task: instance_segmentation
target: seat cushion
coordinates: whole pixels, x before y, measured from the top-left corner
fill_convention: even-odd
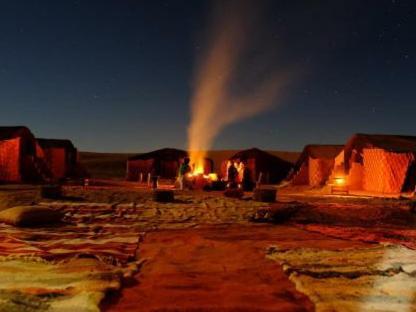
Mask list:
[[[16,226],[23,227],[31,227],[52,225],[61,221],[63,216],[63,213],[45,206],[19,206],[7,209],[0,212],[0,222]]]

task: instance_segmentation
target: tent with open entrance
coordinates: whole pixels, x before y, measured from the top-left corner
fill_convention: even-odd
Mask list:
[[[127,180],[132,181],[138,181],[141,175],[145,179],[150,174],[154,173],[162,178],[171,179],[177,177],[180,165],[184,158],[189,157],[187,152],[182,150],[171,148],[166,148],[146,153],[137,155],[129,158],[127,162]],[[206,173],[212,172],[213,166],[212,160],[206,158],[204,168]]]
[[[293,185],[308,185],[313,187],[325,185],[333,169],[336,156],[342,151],[344,145],[307,145],[304,149],[295,165],[293,175],[291,180]]]
[[[38,157],[42,157],[45,161],[50,170],[53,179],[58,180],[64,178],[75,176],[77,172],[77,168],[78,152],[70,140],[54,139],[37,139],[37,142],[40,149],[38,147]]]
[[[292,168],[293,164],[276,156],[256,148],[253,148],[241,151],[232,156],[229,160],[224,161],[221,167],[221,173],[222,177],[227,176],[227,161],[242,161],[250,172],[252,181],[258,181],[261,172],[262,175],[262,182],[268,184],[277,184],[286,178],[289,172]]]
[[[385,194],[397,194],[403,192],[407,192],[414,191],[416,183],[416,136],[390,135],[355,134],[347,143],[337,162],[336,167],[341,168],[344,172],[350,190],[359,190],[369,192]]]

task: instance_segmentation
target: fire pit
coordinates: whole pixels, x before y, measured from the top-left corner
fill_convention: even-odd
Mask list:
[[[218,177],[216,173],[202,174],[204,173],[189,173],[188,178],[191,182],[194,189],[204,189],[208,187],[211,187],[214,183],[218,181]]]

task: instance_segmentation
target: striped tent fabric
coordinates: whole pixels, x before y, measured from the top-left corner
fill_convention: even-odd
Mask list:
[[[20,167],[20,150],[21,146],[20,142],[20,138],[11,139],[0,141],[0,181],[5,181],[18,182],[21,180]]]
[[[308,185],[309,183],[309,172],[308,165],[305,161],[305,163],[303,163],[298,171],[297,171],[292,180],[292,184],[295,185]]]
[[[384,193],[399,193],[402,191],[406,178],[407,173],[411,163],[414,159],[413,153],[399,153],[391,152],[381,149],[373,148],[371,149],[363,149],[364,178],[363,185],[364,190],[373,192]]]
[[[315,187],[324,185],[331,173],[334,165],[334,160],[332,159],[315,159],[310,157],[309,160],[309,185]]]
[[[350,170],[348,176],[348,185],[351,190],[362,190],[363,188],[363,176],[364,168],[362,164],[356,162],[352,162],[350,166]]]
[[[306,185],[314,187],[319,187],[324,185],[329,179],[334,170],[335,159],[342,153],[343,145],[319,145],[315,144],[305,146],[304,149],[295,165],[294,171],[295,173],[292,178],[292,183],[295,185]]]

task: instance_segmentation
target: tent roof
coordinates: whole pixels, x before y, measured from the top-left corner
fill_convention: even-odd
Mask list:
[[[393,152],[416,152],[416,136],[392,135],[368,134],[355,134],[347,143],[345,147],[346,152],[353,149],[360,150],[360,151],[365,148],[378,148]]]
[[[279,183],[286,177],[289,171],[293,168],[293,164],[269,153],[261,150],[257,148],[251,148],[251,149],[240,151],[230,158],[232,160],[239,159],[243,161],[243,162],[247,162],[251,159],[253,159],[255,163],[255,168],[250,168],[255,171],[254,173],[258,175],[261,172],[266,173],[269,179],[268,183],[274,184]],[[258,179],[258,176],[255,176],[254,179]]]
[[[244,150],[237,153],[233,155],[230,159],[232,160],[239,159],[243,161],[245,161],[252,158],[259,159],[266,161],[285,163],[291,166],[293,165],[289,162],[262,150],[261,150],[257,148],[252,148],[250,149]]]
[[[188,156],[187,152],[182,150],[171,148],[163,148],[165,149],[161,149],[153,151],[148,153],[140,154],[130,157],[129,160],[146,160],[156,158],[167,160],[176,160],[182,158],[184,158]]]
[[[363,134],[359,133],[352,136],[347,143],[344,150],[344,156],[346,169],[348,169],[350,160],[354,149],[361,155],[362,150],[366,148],[377,148],[385,150],[391,152],[402,153],[409,152],[416,153],[416,136],[396,135],[372,134]]]
[[[58,148],[75,149],[74,145],[73,144],[70,140],[64,139],[52,139],[36,138],[37,141],[42,148]]]
[[[304,149],[299,157],[298,161],[296,163],[295,168],[300,168],[303,163],[307,160],[309,159],[309,157],[316,159],[333,159],[343,150],[344,146],[342,145],[305,145]]]
[[[309,157],[316,158],[325,158],[330,159],[334,158],[341,152],[344,147],[344,145],[309,145],[305,146],[304,152],[308,154]]]
[[[30,131],[27,127],[23,126],[2,126],[4,127],[0,127],[0,140],[5,140],[15,138],[21,136],[25,133],[30,133],[28,134],[32,135]]]

